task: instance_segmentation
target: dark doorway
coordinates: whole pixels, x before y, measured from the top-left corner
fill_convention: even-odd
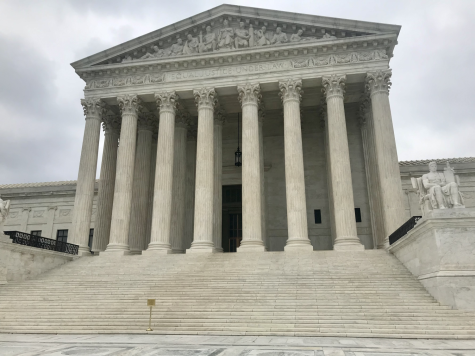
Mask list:
[[[224,252],[235,252],[240,245],[242,237],[242,185],[228,185],[223,187],[222,193],[223,201],[223,214],[222,246]]]

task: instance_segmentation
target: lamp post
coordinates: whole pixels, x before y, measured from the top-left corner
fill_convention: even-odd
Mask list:
[[[242,152],[240,151],[239,142],[239,127],[240,115],[238,112],[238,145],[237,150],[235,153],[235,166],[239,166],[238,167],[242,166],[241,158],[242,156]]]

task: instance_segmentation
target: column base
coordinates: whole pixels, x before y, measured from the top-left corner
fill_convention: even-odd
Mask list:
[[[265,247],[262,241],[256,240],[249,240],[245,241],[241,241],[241,245],[236,250],[236,252],[263,252],[265,251]]]
[[[130,253],[129,246],[125,244],[109,244],[106,249],[106,250],[101,253],[101,255],[115,255],[119,256],[126,255],[130,255]]]
[[[287,242],[284,248],[284,251],[313,251],[313,247],[311,244],[309,239],[307,238],[308,239],[291,240],[287,240]]]
[[[358,237],[348,236],[344,237],[340,237],[336,239],[333,248],[333,250],[338,251],[364,251],[365,249],[364,245],[362,244],[361,243]]]

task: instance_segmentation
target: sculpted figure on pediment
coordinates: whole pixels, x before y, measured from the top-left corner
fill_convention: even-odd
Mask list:
[[[314,37],[302,37],[303,31],[304,30],[299,29],[296,34],[292,34],[290,38],[290,42],[301,42],[314,41],[317,39]]]
[[[125,56],[122,60],[122,63],[130,62],[134,60],[133,59],[130,55]]]
[[[173,56],[182,55],[183,53],[184,47],[182,39],[178,38],[177,41],[177,43],[172,45],[170,48],[170,54],[168,55]]]
[[[201,32],[200,35],[200,39],[199,52],[202,53],[214,51],[216,50],[217,41],[216,38],[216,34],[212,31],[210,26],[206,26],[206,33],[203,38]]]
[[[154,52],[152,53],[149,52],[140,58],[142,59],[159,58],[164,56],[164,54],[165,54],[163,49],[159,49],[159,47],[157,46],[152,46],[152,48]]]
[[[281,27],[277,27],[276,30],[276,31],[271,41],[271,44],[280,44],[287,43],[288,41],[287,35],[284,33],[282,31]]]
[[[218,37],[218,41],[217,48],[219,50],[230,50],[234,49],[234,32],[233,28],[229,27],[229,22],[225,19],[223,23],[224,28],[220,29]]]
[[[333,36],[328,33],[325,33],[322,38],[323,39],[336,39],[336,36]]]
[[[248,41],[250,37],[249,35],[249,31],[247,31],[244,27],[244,22],[240,22],[239,24],[239,28],[238,28],[234,31],[235,35],[235,49],[247,47],[249,46],[249,42]]]
[[[267,29],[264,25],[261,29],[262,30],[256,30],[255,32],[256,44],[254,45],[259,46],[263,46],[270,45],[270,40],[267,38],[266,33]]]
[[[193,37],[191,34],[188,34],[187,37],[187,41],[186,41],[183,49],[183,53],[186,54],[192,54],[199,53],[199,47],[200,45],[198,39]]]

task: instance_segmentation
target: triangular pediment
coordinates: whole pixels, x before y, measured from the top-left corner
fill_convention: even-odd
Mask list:
[[[222,5],[212,9],[152,32],[78,61],[71,64],[75,69],[88,68],[92,66],[100,66],[115,65],[123,63],[142,62],[201,56],[215,53],[220,54],[244,50],[269,49],[293,45],[341,41],[346,39],[363,38],[370,36],[389,34],[397,36],[401,26],[326,17],[231,5]]]

